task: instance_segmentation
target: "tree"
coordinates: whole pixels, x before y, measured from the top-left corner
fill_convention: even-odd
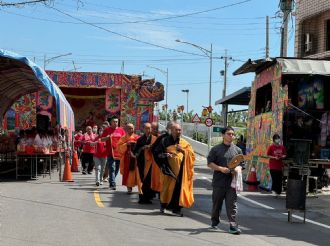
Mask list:
[[[247,111],[242,111],[234,112],[232,109],[232,111],[228,113],[228,125],[232,126],[241,127],[246,127],[247,113]]]

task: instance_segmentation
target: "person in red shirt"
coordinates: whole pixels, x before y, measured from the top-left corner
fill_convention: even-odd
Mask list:
[[[107,163],[109,171],[109,188],[112,190],[116,190],[116,183],[115,179],[119,171],[120,161],[120,156],[117,150],[117,144],[120,138],[126,134],[124,130],[120,127],[118,127],[119,122],[118,118],[113,118],[111,121],[110,126],[104,129],[104,131],[102,135],[102,141],[106,141],[107,157]]]
[[[78,155],[79,160],[81,156],[81,141],[83,137],[82,131],[80,129],[77,133],[77,134],[74,135],[74,150],[77,151]]]
[[[81,141],[83,146],[82,155],[82,165],[83,169],[81,173],[86,174],[87,171],[89,173],[87,174],[91,174],[94,167],[93,156],[95,152],[95,134],[92,133],[92,128],[91,126],[87,126],[86,128],[86,132],[83,136]]]
[[[282,159],[286,157],[286,151],[285,147],[281,144],[281,139],[279,135],[274,133],[273,138],[273,144],[268,148],[267,153],[270,159],[269,162],[269,167],[272,180],[272,191],[276,193],[276,196],[280,195],[282,191],[283,166],[283,162]]]
[[[96,148],[94,155],[95,171],[95,178],[96,186],[102,185],[103,183],[102,176],[103,178],[103,172],[106,165],[107,158],[106,143],[101,141],[101,137],[103,133],[103,128],[101,127],[99,128],[98,129],[98,136],[95,138]]]

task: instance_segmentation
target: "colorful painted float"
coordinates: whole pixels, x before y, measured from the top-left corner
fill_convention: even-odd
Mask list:
[[[246,150],[248,154],[249,164],[249,168],[256,167],[258,181],[260,181],[261,188],[267,189],[271,189],[271,179],[268,165],[267,148],[272,144],[272,136],[276,133],[282,137],[283,143],[288,149],[289,161],[294,151],[292,141],[294,139],[306,139],[311,140],[309,162],[310,169],[309,174],[318,177],[319,179],[323,177],[325,168],[330,168],[330,99],[324,96],[330,93],[330,61],[287,58],[274,58],[276,59],[248,61],[234,72],[234,76],[254,71],[256,75],[251,88],[251,93],[248,112],[247,133],[247,143]]]
[[[0,102],[0,162],[9,160],[15,160],[16,164],[16,178],[19,161],[19,157],[24,155],[26,159],[28,155],[32,161],[36,161],[40,155],[48,155],[48,159],[51,159],[50,155],[69,149],[70,140],[74,129],[74,115],[70,105],[57,85],[51,81],[51,80],[43,70],[27,58],[6,50],[0,50],[0,89],[1,93]],[[35,172],[30,175],[37,174],[37,164],[33,165],[31,160],[31,167],[35,165]],[[48,168],[49,175],[52,168]],[[62,141],[65,137],[66,141]]]
[[[163,100],[164,96],[164,88],[162,84],[153,80],[142,80],[141,76],[132,76],[123,74],[105,73],[81,72],[72,72],[46,71],[50,78],[59,86],[70,103],[75,113],[75,125],[77,129],[83,129],[88,125],[100,125],[105,120],[109,120],[115,116],[119,118],[121,127],[127,123],[133,123],[137,129],[142,129],[143,123],[153,121],[153,115],[155,102]]]

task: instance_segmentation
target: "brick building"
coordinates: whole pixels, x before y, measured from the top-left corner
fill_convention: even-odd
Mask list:
[[[296,0],[296,14],[295,12],[296,19],[295,44],[295,56],[300,58],[302,57],[315,58],[330,59],[330,0]]]

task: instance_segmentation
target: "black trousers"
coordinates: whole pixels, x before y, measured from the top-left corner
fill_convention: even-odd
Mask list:
[[[212,226],[217,226],[220,222],[220,216],[223,203],[224,199],[225,201],[226,210],[227,214],[227,217],[229,221],[231,226],[237,226],[237,210],[238,212],[237,205],[237,195],[236,190],[229,186],[230,187],[213,187],[212,198],[212,202],[213,204],[212,209],[212,213],[211,218]]]
[[[84,170],[89,169],[86,171],[91,172],[93,170],[94,166],[93,154],[91,153],[82,153],[82,159],[81,161],[83,169]]]
[[[142,193],[144,194],[139,194],[139,198],[141,202],[147,202],[152,200],[154,196],[155,192],[151,189],[151,177],[152,167],[150,167],[149,171],[146,177],[144,178],[142,186]]]
[[[272,180],[272,191],[273,191],[277,194],[281,194],[282,190],[282,181],[283,177],[282,170],[270,170],[270,172]]]

